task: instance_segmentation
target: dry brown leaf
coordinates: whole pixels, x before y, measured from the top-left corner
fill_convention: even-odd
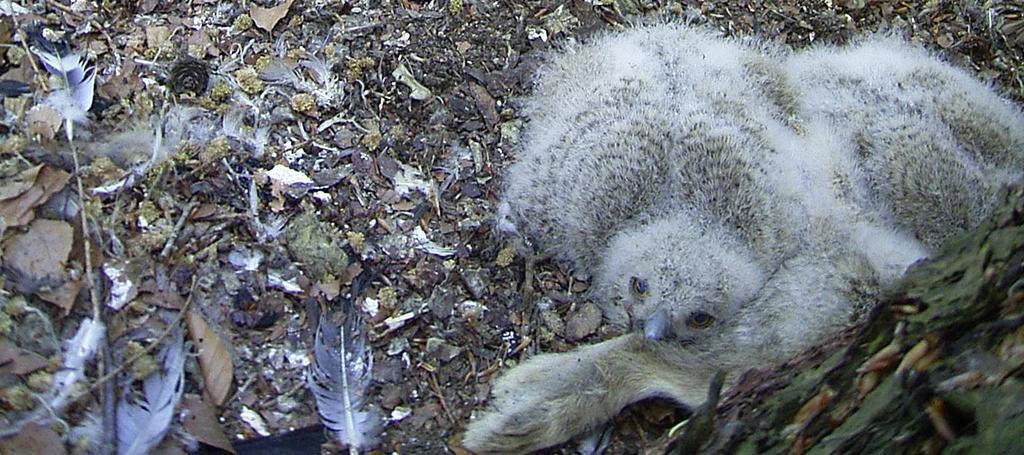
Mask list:
[[[315,288],[315,293],[323,296],[327,301],[332,301],[340,294],[341,288],[341,282],[337,279],[333,279],[319,282]]]
[[[7,454],[43,454],[62,455],[67,453],[61,439],[52,429],[33,423],[29,423],[16,435],[10,438],[0,439],[0,453]]]
[[[0,215],[5,221],[7,227],[13,227],[22,226],[30,222],[34,217],[33,209],[47,202],[51,196],[64,188],[70,178],[70,174],[58,169],[42,165],[23,171],[23,172],[9,182],[5,182],[0,189]]]
[[[186,319],[188,325],[191,341],[197,346],[199,361],[207,392],[213,404],[220,406],[225,403],[233,384],[233,366],[230,352],[227,345],[209,326],[201,314],[193,310],[189,310]]]
[[[9,79],[31,84],[35,78],[35,73],[31,61],[33,58],[32,54],[28,53],[24,53],[24,57],[22,57],[21,61],[15,65],[9,70],[1,75],[0,74],[0,79]]]
[[[286,0],[278,6],[270,8],[265,8],[252,4],[249,13],[255,25],[260,28],[270,33],[279,21],[286,16],[294,0]]]
[[[60,113],[48,105],[39,104],[30,109],[27,114],[28,130],[31,136],[39,135],[45,141],[53,140],[61,124],[62,120]]]
[[[103,83],[97,82],[97,94],[104,97],[116,99],[127,98],[142,89],[143,85],[140,77],[137,75],[142,73],[137,70],[137,66],[133,60],[127,59],[118,73],[110,75]]]
[[[40,219],[31,223],[27,232],[15,236],[6,242],[4,248],[4,265],[9,268],[15,269],[27,278],[35,280],[62,280],[64,275],[64,267],[71,251],[73,239],[73,227],[64,221]]]
[[[27,169],[10,179],[4,181],[2,186],[0,186],[0,200],[5,200],[17,197],[22,194],[33,186],[40,172],[45,165],[41,164],[40,165]]]
[[[154,49],[158,48],[169,40],[171,36],[171,29],[167,26],[150,26],[145,29],[147,47]]]
[[[55,305],[64,310],[65,315],[69,314],[75,303],[80,292],[84,286],[84,282],[80,279],[65,282],[65,283],[58,288],[48,291],[38,293],[37,296],[41,299]]]
[[[183,401],[182,412],[182,424],[186,431],[198,441],[230,453],[236,453],[218,421],[216,409],[209,403],[197,395],[187,395]]]
[[[45,358],[33,352],[22,349],[5,339],[0,338],[0,374],[6,374],[25,375],[49,366],[50,362]]]
[[[206,32],[200,29],[193,32],[188,39],[187,43],[190,47],[194,47],[200,49],[202,55],[193,55],[193,57],[202,59],[208,54],[215,57],[220,55],[220,51],[217,45],[215,45]]]

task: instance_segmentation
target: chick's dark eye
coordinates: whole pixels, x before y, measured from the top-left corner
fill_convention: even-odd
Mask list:
[[[632,291],[642,297],[646,296],[648,292],[648,285],[647,280],[635,277],[631,277],[630,282]]]
[[[705,328],[711,325],[714,321],[714,317],[707,313],[702,311],[697,311],[690,314],[689,318],[688,323],[691,327],[698,328]]]

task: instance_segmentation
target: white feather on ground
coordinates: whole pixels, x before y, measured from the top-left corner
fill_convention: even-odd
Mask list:
[[[80,55],[72,54],[61,56],[54,55],[36,48],[34,51],[47,71],[58,79],[60,87],[49,94],[44,102],[59,112],[66,121],[82,124],[87,123],[87,114],[93,104],[96,71],[94,67],[86,67],[87,62]]]
[[[143,396],[136,398],[131,397],[127,386],[118,403],[117,416],[118,455],[147,454],[158,445],[167,433],[182,395],[184,383],[184,359],[183,332],[179,329],[158,356],[160,367],[143,380]]]
[[[353,309],[346,316],[347,322],[339,328],[329,317],[322,317],[316,333],[314,351],[314,362],[310,365],[307,376],[307,384],[316,399],[321,420],[336,436],[339,442],[348,447],[351,454],[355,454],[362,450],[367,450],[376,445],[378,436],[382,428],[382,421],[376,411],[368,407],[366,393],[372,379],[372,354],[366,344],[365,334],[360,331],[361,320]]]
[[[62,409],[71,395],[74,385],[85,377],[85,364],[93,358],[105,336],[105,327],[102,322],[84,319],[74,337],[65,342],[64,359],[61,370],[54,376],[54,387],[51,398],[48,402],[48,408],[55,411]]]

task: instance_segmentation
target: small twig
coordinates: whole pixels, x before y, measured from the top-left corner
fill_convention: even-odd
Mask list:
[[[194,209],[198,204],[193,201],[186,205],[176,223],[172,232],[165,243],[164,247],[160,254],[160,259],[165,259],[170,253],[174,244],[176,241],[184,225],[188,218],[192,213]]]
[[[85,268],[86,279],[88,285],[92,307],[93,318],[95,321],[102,322],[101,315],[102,317],[99,290],[95,284],[95,278],[93,272],[91,253],[91,238],[88,227],[86,200],[81,177],[79,157],[77,147],[73,139],[70,143],[74,165],[77,190],[81,206],[79,210],[81,224],[83,235],[83,244]]]
[[[429,371],[428,381],[432,392],[438,399],[444,412],[450,423],[455,424],[456,422],[449,408],[445,398],[437,381],[435,373]]]
[[[44,91],[49,91],[50,88],[45,76],[38,66],[32,53],[28,46],[27,38],[21,41],[21,46],[25,52],[31,66]],[[18,19],[18,15],[13,13],[11,15],[15,30],[22,30]],[[10,5],[11,1],[7,1],[8,5]]]
[[[81,14],[75,11],[66,5],[54,0],[46,0],[47,4],[76,19],[80,20],[85,18]]]

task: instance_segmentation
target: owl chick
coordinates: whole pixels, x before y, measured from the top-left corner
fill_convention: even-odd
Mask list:
[[[861,206],[878,211],[886,222],[912,234],[931,250],[971,226],[991,211],[998,188],[1021,178],[1024,165],[1024,129],[1020,109],[997,95],[990,87],[975,80],[969,74],[897,39],[871,36],[856,46],[843,48],[823,47],[789,57],[785,74],[802,93],[797,106],[800,117],[816,119],[831,130],[831,134],[853,152],[854,161],[848,171],[860,176],[849,194]]]
[[[526,107],[532,120],[519,161],[509,172],[505,196],[507,220],[542,249],[581,273],[596,275],[598,301],[610,321],[622,327],[647,327],[652,336],[664,335],[671,326],[692,337],[692,326],[707,327],[725,318],[763,285],[764,277],[798,244],[801,210],[797,196],[775,190],[779,151],[791,138],[771,132],[766,125],[781,131],[779,107],[761,101],[763,91],[745,75],[765,58],[762,52],[740,43],[719,39],[702,31],[668,26],[636,29],[628,34],[607,36],[594,45],[581,47],[551,63]],[[728,241],[734,250],[706,251],[720,263],[745,272],[723,277],[701,264],[689,268],[679,252]],[[641,269],[626,274],[622,264],[634,264]],[[665,219],[664,214],[686,212],[684,216]],[[661,233],[657,242],[648,233]],[[619,248],[608,248],[614,238]]]
[[[833,333],[870,306],[879,290],[950,237],[970,228],[991,211],[997,186],[1021,178],[1024,120],[1019,110],[961,71],[892,37],[876,37],[847,48],[824,47],[797,53],[747,40],[727,39],[712,31],[664,23],[606,35],[554,57],[541,74],[536,92],[525,104],[530,123],[518,162],[509,170],[501,220],[570,268],[593,275],[592,295],[609,322],[628,331],[627,335],[566,353],[537,355],[498,378],[490,408],[469,424],[463,444],[479,453],[520,453],[551,446],[603,423],[629,404],[656,395],[689,407],[701,403],[713,372],[727,370],[729,382],[742,370],[782,359]]]

